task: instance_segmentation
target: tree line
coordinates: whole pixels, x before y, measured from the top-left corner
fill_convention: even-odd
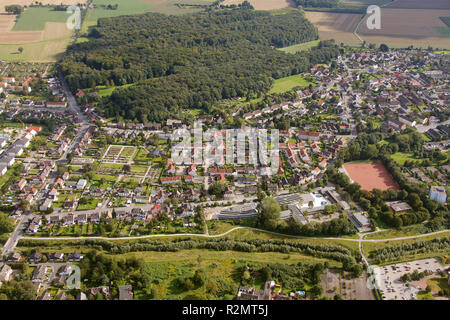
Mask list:
[[[417,241],[413,243],[405,243],[398,245],[391,246],[387,246],[382,249],[375,250],[369,253],[369,257],[373,260],[375,264],[380,263],[397,260],[410,255],[420,254],[424,253],[440,251],[450,248],[450,237],[445,237],[443,238],[436,238],[431,240],[425,241]]]

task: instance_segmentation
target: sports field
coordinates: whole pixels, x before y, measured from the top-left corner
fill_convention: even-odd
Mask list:
[[[380,190],[394,189],[398,190],[400,188],[398,186],[382,163],[380,161],[373,163],[357,163],[355,162],[345,163],[343,167],[349,176],[351,180],[361,185],[361,189],[365,190],[370,191],[376,188]]]

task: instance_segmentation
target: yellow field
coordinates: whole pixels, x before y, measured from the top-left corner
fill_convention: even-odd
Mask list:
[[[289,0],[248,0],[256,10],[271,10],[284,8],[292,6],[292,2]],[[237,5],[243,2],[243,0],[226,0],[221,3],[221,4],[226,5],[230,5],[234,4]]]
[[[15,39],[16,43],[6,42],[2,42],[2,34],[0,34],[0,60],[13,61],[47,62],[52,62],[58,60],[66,49],[66,48],[70,41],[71,32],[72,31],[62,26],[64,23],[47,22],[44,31],[13,31],[14,37],[10,37],[8,41]],[[23,35],[26,33],[40,33],[41,37],[39,40],[34,41],[30,41],[26,43],[19,43],[20,39],[17,35]],[[22,53],[18,53],[18,43],[24,49]],[[21,40],[25,40],[24,36]]]
[[[72,30],[66,28],[65,23],[51,22],[47,22],[45,26],[44,35],[44,40],[47,40],[65,38],[70,37],[72,34]]]
[[[13,27],[15,22],[15,15],[1,14],[0,15],[0,31],[1,33],[10,31]]]
[[[40,0],[39,2],[43,5],[62,5],[60,4],[67,5],[74,5],[88,2],[85,0]],[[37,1],[29,0],[2,0],[0,6],[0,13],[4,13],[5,11],[5,6],[17,4],[18,5],[27,6],[31,4],[33,4]]]
[[[308,20],[310,21],[318,28],[320,40],[325,40],[334,39],[338,43],[343,42],[350,45],[358,45],[361,43],[357,37],[353,33],[358,23],[362,19],[362,14],[335,13],[327,12],[316,12],[306,11],[305,13]]]

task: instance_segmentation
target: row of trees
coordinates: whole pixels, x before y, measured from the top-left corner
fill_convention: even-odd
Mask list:
[[[436,238],[431,240],[425,241],[417,241],[413,243],[404,243],[399,245],[391,246],[387,246],[382,249],[375,250],[369,253],[369,257],[372,258],[375,264],[391,261],[398,260],[406,256],[414,255],[424,253],[441,251],[450,248],[450,237],[446,237],[442,238]]]

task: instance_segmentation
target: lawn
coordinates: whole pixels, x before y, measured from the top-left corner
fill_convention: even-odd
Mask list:
[[[293,75],[295,76],[291,76],[275,80],[273,86],[269,92],[269,94],[276,93],[281,93],[286,92],[296,87],[306,87],[310,85],[314,85],[314,83],[308,81],[301,75]]]
[[[117,176],[113,175],[97,174],[93,177],[93,180],[97,181],[101,181],[99,180],[103,179],[108,182],[115,182],[117,180]]]
[[[392,153],[391,158],[394,160],[400,165],[402,166],[407,160],[410,161],[419,161],[426,160],[423,158],[415,158],[413,154],[413,153],[402,152],[398,152],[393,154]],[[440,161],[440,163],[433,163],[436,164],[441,164],[445,162],[447,160],[442,160],[444,161]]]
[[[430,286],[431,290],[433,293],[437,293],[442,290],[450,290],[450,286],[447,278],[436,278],[428,280],[428,285]]]
[[[88,197],[88,203],[84,204],[79,204],[76,210],[79,211],[86,210],[90,210],[95,209],[97,208],[97,204],[101,201],[100,200],[96,198]]]
[[[320,40],[313,40],[315,41],[311,41],[303,43],[290,46],[282,48],[280,48],[281,51],[285,51],[284,52],[293,54],[294,53],[311,49],[311,48],[315,47],[319,44]]]
[[[396,161],[399,165],[403,165],[405,161],[420,161],[424,159],[420,159],[414,158],[412,153],[398,152],[391,155],[391,158]]]
[[[436,300],[433,296],[431,292],[421,291],[420,291],[417,296],[417,300]]]
[[[392,229],[372,234],[365,237],[364,239],[385,239],[403,237],[423,234],[427,232],[427,231],[426,227],[422,224],[415,224],[417,225],[412,225],[404,227],[398,230],[399,229]]]

